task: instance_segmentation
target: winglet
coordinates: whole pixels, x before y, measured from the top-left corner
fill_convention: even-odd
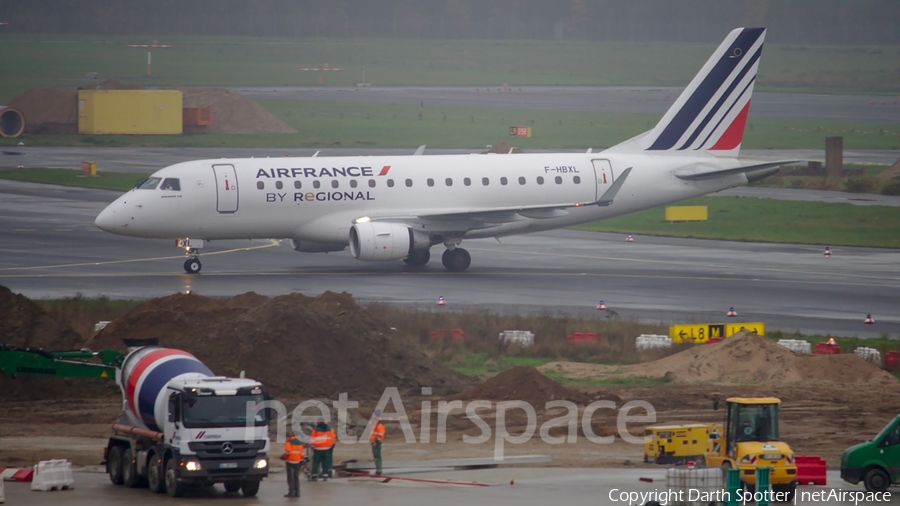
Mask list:
[[[416,150],[413,155],[414,156],[418,156],[423,154],[425,150],[426,146],[427,145],[420,145]]]
[[[633,168],[634,167],[629,167],[622,172],[622,173],[611,186],[597,201],[592,203],[604,207],[610,205]]]

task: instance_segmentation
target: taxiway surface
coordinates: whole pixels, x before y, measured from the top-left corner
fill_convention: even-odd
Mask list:
[[[870,248],[833,248],[834,255],[826,260],[819,246],[749,243],[646,237],[627,244],[623,236],[563,230],[494,240],[474,240],[463,243],[473,256],[472,267],[465,273],[449,273],[439,264],[440,247],[433,248],[433,260],[422,269],[407,268],[402,262],[370,263],[357,261],[347,252],[324,254],[295,253],[288,245],[267,241],[226,241],[210,243],[204,251],[202,274],[189,276],[182,271],[183,256],[172,241],[128,238],[101,232],[92,225],[97,214],[119,194],[113,192],[0,181],[0,283],[31,298],[52,298],[78,295],[142,299],[188,291],[210,296],[230,296],[250,291],[270,296],[294,292],[315,295],[327,290],[349,292],[362,301],[376,301],[431,310],[438,296],[446,297],[449,309],[487,309],[503,312],[565,312],[671,322],[724,322],[727,309],[735,306],[741,321],[763,321],[769,329],[867,337],[900,333],[900,251]],[[594,307],[602,298],[611,310],[599,314]],[[867,312],[875,318],[875,325],[862,324]]]

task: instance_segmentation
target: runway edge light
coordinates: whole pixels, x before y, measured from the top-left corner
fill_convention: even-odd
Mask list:
[[[598,305],[597,308],[597,310],[603,310],[607,309],[607,308],[603,300],[601,300]]]
[[[872,314],[867,314],[866,318],[864,319],[864,323],[867,324],[874,324],[874,320],[871,315]]]
[[[441,306],[447,305],[446,304],[446,302],[443,296],[439,296],[438,301],[437,299],[436,305]]]
[[[736,317],[737,315],[736,311],[735,311],[734,307],[730,307],[730,308],[727,313],[727,316],[730,317]]]

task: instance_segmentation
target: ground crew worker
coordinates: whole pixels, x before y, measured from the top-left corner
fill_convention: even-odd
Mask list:
[[[301,462],[304,458],[304,447],[302,442],[291,431],[285,443],[283,457],[286,462],[286,468],[287,480],[289,491],[284,497],[300,497],[299,475],[301,467]]]
[[[381,421],[381,411],[376,409],[374,413],[375,419],[375,425],[370,436],[370,445],[371,443],[374,461],[376,468],[376,475],[382,475],[382,461],[381,450],[385,435],[385,428]]]
[[[316,481],[318,476],[322,476],[325,482],[330,475],[332,466],[332,452],[336,439],[335,432],[324,420],[324,418],[319,418],[317,424],[311,433],[310,440],[313,450],[312,472],[311,470],[312,481]]]

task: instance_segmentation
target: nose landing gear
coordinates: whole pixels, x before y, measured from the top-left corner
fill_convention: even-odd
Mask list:
[[[189,274],[196,274],[200,272],[202,265],[199,259],[199,251],[203,246],[204,241],[196,239],[176,239],[176,246],[185,250],[185,252],[188,257],[184,264],[184,270]]]

